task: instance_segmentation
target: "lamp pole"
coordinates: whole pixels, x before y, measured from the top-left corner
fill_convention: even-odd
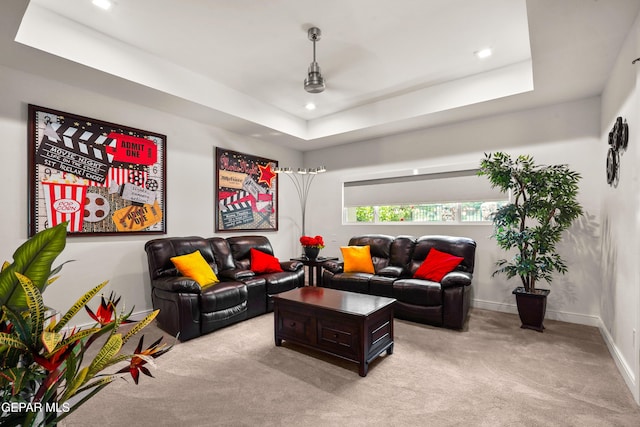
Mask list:
[[[284,173],[293,183],[297,191],[300,203],[302,216],[302,235],[305,236],[306,207],[309,191],[312,183],[317,174],[326,172],[326,168],[323,166],[315,168],[298,168],[295,172],[291,167],[276,168],[275,172],[280,174]]]

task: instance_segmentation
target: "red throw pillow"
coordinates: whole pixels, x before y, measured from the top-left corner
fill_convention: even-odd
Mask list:
[[[252,248],[250,249],[251,265],[250,269],[256,273],[269,273],[282,272],[283,270],[280,264],[279,259],[273,256],[258,250]]]
[[[440,282],[445,275],[453,270],[461,263],[464,258],[445,253],[432,248],[429,252],[426,258],[416,271],[413,277],[437,282]]]

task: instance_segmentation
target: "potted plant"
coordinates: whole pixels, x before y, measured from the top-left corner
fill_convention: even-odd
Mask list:
[[[67,222],[34,235],[14,252],[14,263],[5,262],[0,273],[0,395],[2,399],[1,426],[53,426],[117,378],[130,373],[137,385],[140,372],[151,377],[145,364],[171,349],[158,340],[143,350],[143,335],[132,354],[121,354],[123,345],[152,321],[159,312],[154,311],[137,323],[129,319],[131,313],[117,312],[118,298],[112,293],[108,298],[102,297],[100,306],[94,311],[87,306],[91,299],[100,292],[108,282],[103,282],[85,294],[60,318],[51,315],[43,304],[42,291],[57,278],[51,276],[59,271],[61,266],[51,270],[52,263],[65,246]],[[68,327],[74,316],[84,308],[95,321],[95,325],[86,328]],[[98,348],[93,358],[85,357],[91,345]],[[108,369],[116,369],[116,365],[122,365],[120,370],[110,373],[103,373]],[[129,324],[125,333],[118,331],[123,324]]]
[[[500,259],[492,276],[503,272],[508,278],[519,277],[523,285],[514,290],[522,327],[540,331],[544,329],[543,322],[546,309],[546,300],[549,290],[536,288],[541,279],[551,284],[554,272],[563,274],[567,272],[567,265],[557,251],[556,246],[561,239],[563,232],[584,212],[577,200],[578,183],[581,178],[580,174],[569,169],[567,165],[535,165],[533,157],[526,155],[518,156],[515,160],[505,153],[499,152],[493,154],[486,154],[482,161],[478,175],[487,176],[492,186],[506,193],[511,192],[511,201],[497,210],[492,216],[494,228],[493,235],[500,248],[508,251],[515,250],[512,259]]]
[[[322,236],[314,236],[316,237],[308,236],[300,236],[300,242],[303,248],[305,255],[308,259],[313,260],[317,259],[320,249],[324,248],[324,242]]]

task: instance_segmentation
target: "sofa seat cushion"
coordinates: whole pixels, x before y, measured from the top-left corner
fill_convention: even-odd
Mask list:
[[[388,297],[393,297],[393,284],[396,279],[392,277],[381,276],[379,275],[374,275],[369,281],[369,293],[372,295]]]
[[[221,282],[213,286],[209,287],[203,290],[200,296],[200,310],[202,313],[215,312],[227,309],[241,305],[247,301],[248,295],[247,285],[239,282]]]
[[[364,293],[369,293],[369,281],[375,275],[367,273],[340,273],[333,276],[331,282],[331,287],[335,289],[353,292]]]
[[[272,295],[290,290],[303,285],[304,275],[302,269],[298,275],[291,272],[283,272],[262,274],[255,277],[262,278],[266,281],[266,290],[267,294]]]
[[[415,305],[424,306],[437,306],[442,305],[442,292],[440,283],[418,279],[401,279],[394,282],[393,287],[393,297],[399,301],[408,302]]]

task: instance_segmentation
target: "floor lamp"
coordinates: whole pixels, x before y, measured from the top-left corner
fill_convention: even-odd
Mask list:
[[[299,197],[302,215],[302,235],[305,236],[306,205],[310,187],[316,175],[320,173],[326,172],[326,168],[322,166],[315,168],[299,168],[295,171],[289,167],[275,167],[275,173],[284,174],[293,182]]]

